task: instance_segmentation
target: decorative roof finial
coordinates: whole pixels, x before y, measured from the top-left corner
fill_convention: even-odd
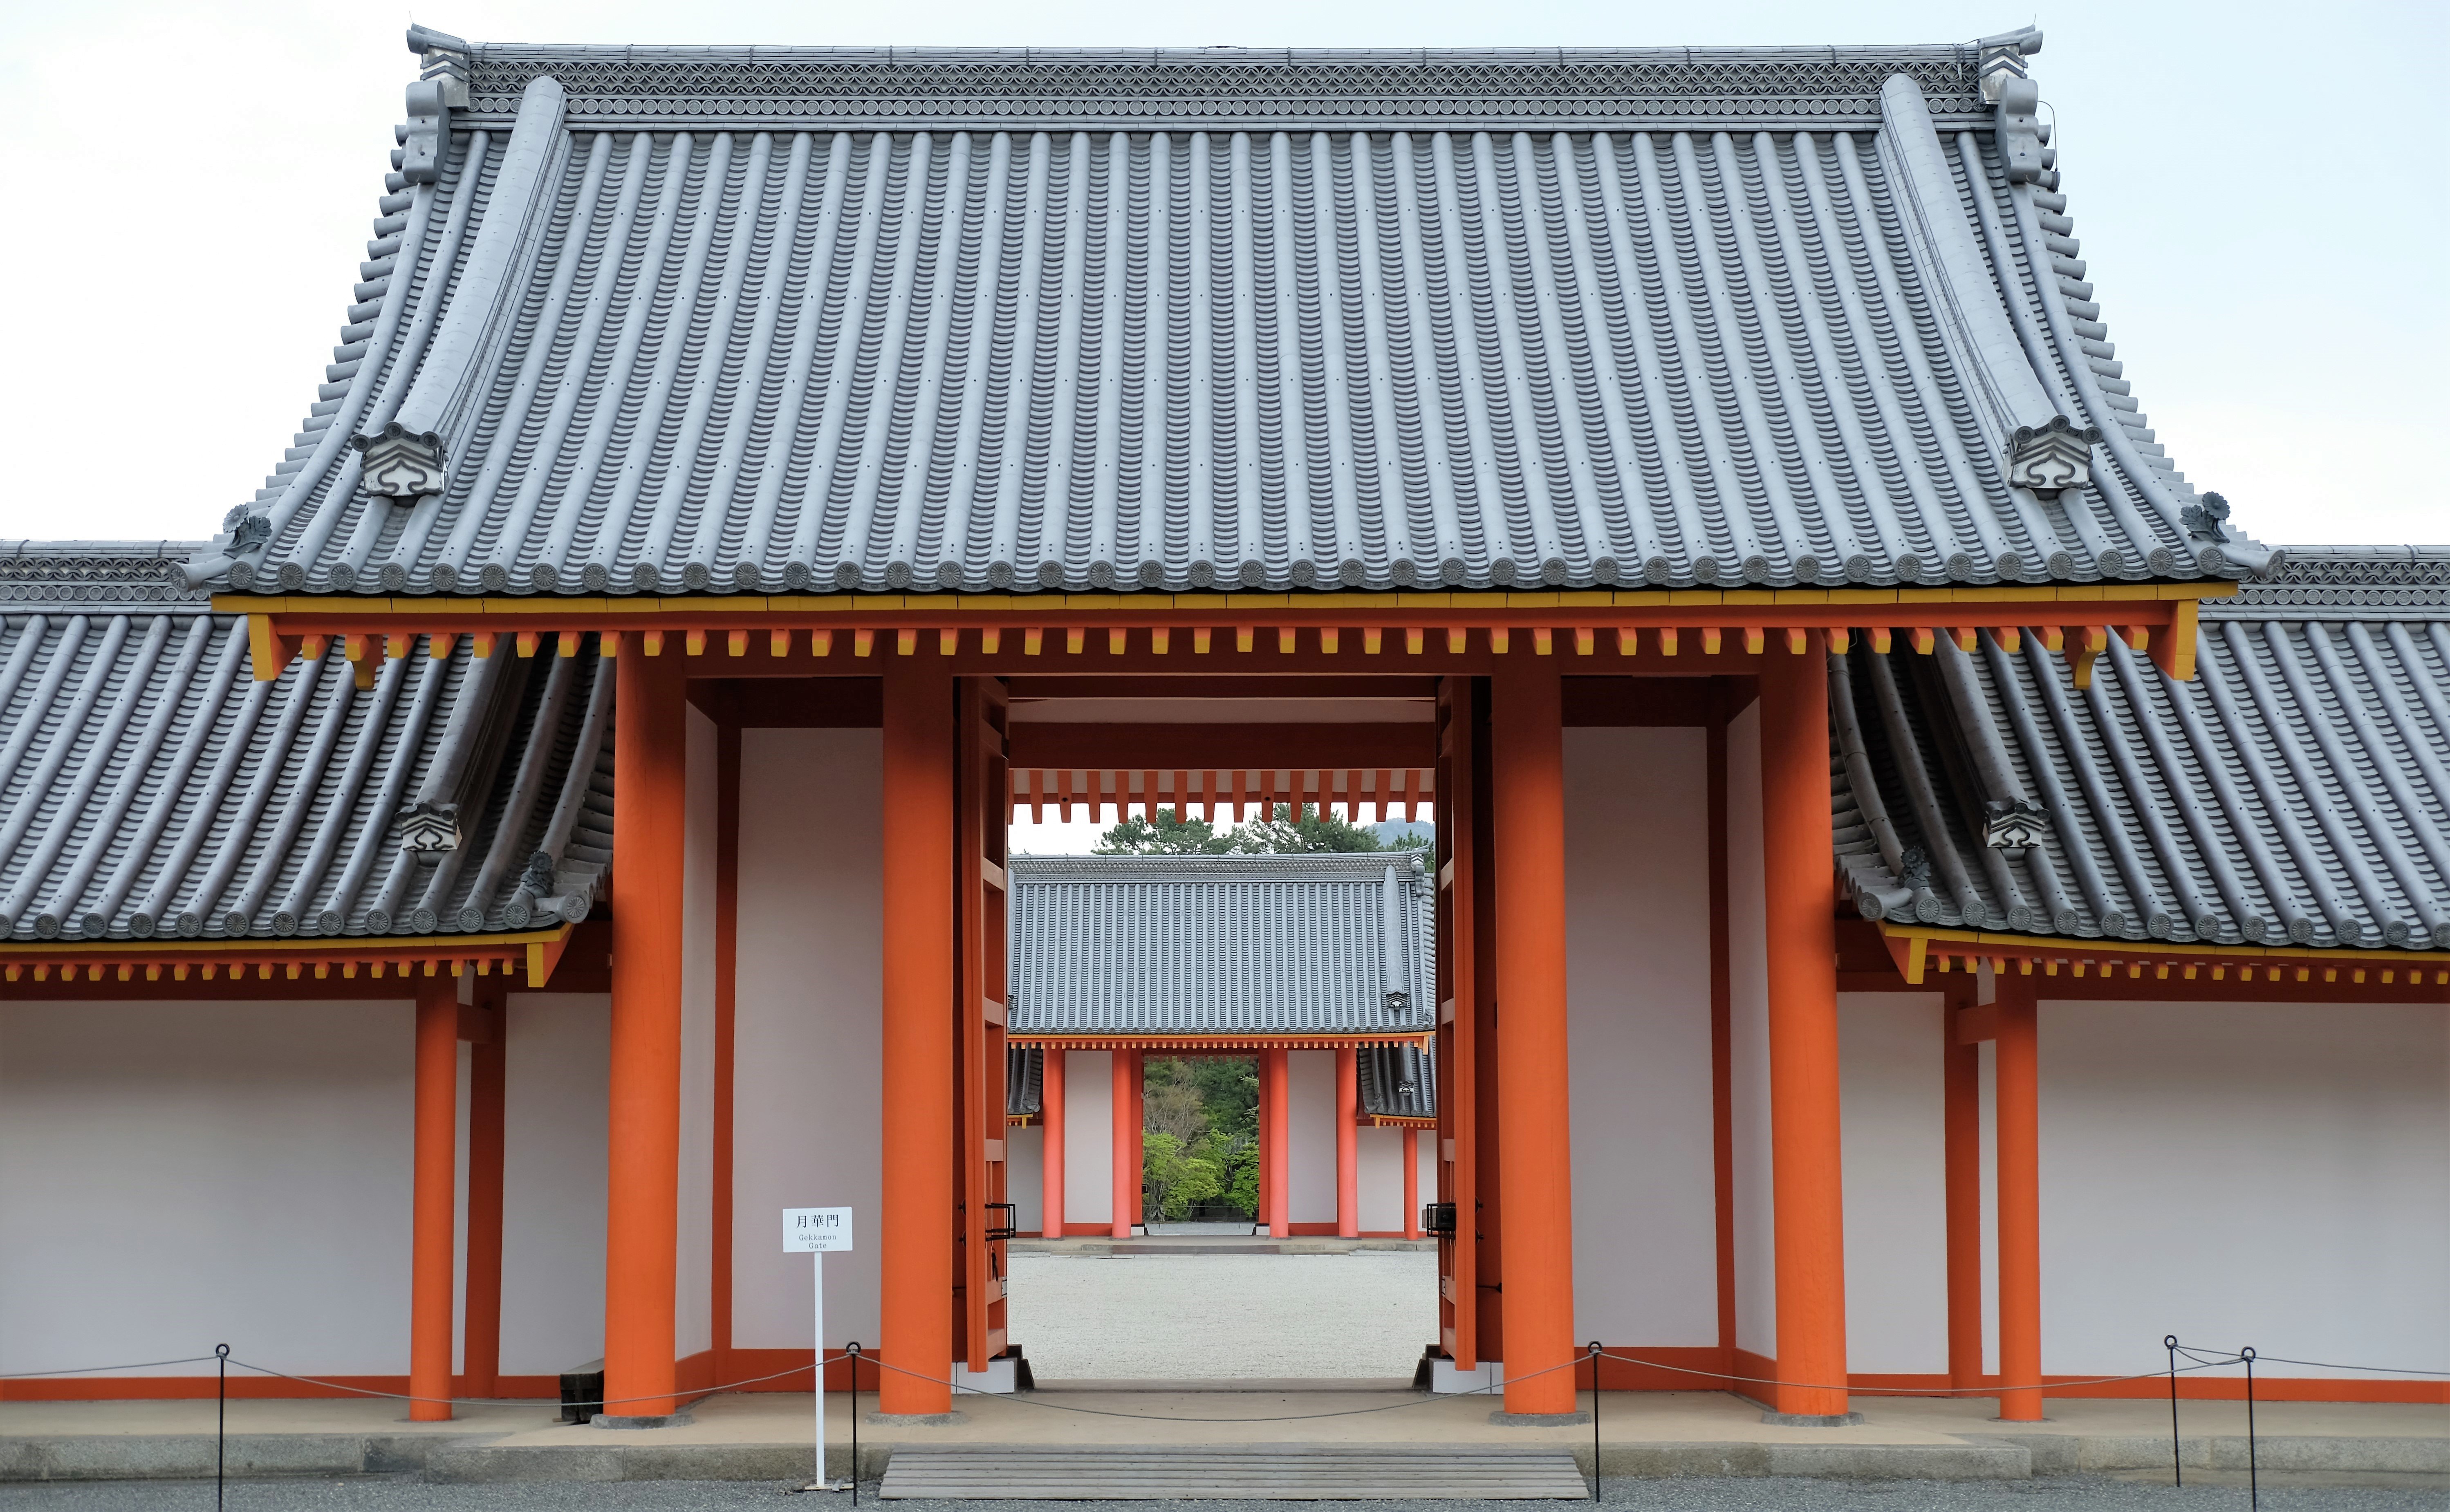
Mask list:
[[[2029,27],[2016,31],[1978,39],[1977,77],[1982,99],[1987,104],[1999,104],[2002,89],[2010,79],[2023,79],[2026,75],[2023,59],[2039,53],[2043,45],[2043,33],[2037,29]]]
[[[2201,503],[2186,505],[2181,512],[2182,521],[2191,536],[2214,542],[2227,542],[2230,538],[2222,526],[2230,514],[2230,507],[2223,495],[2216,492],[2207,492],[2202,495]]]
[[[1920,846],[1908,846],[1900,853],[1898,879],[1899,884],[1915,893],[1927,892],[1931,886],[1931,867],[1929,858]]]

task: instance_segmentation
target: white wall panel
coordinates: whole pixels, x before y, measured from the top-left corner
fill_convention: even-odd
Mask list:
[[[1042,1183],[1044,1130],[1035,1124],[1006,1129],[1006,1199],[1016,1205],[1012,1227],[1024,1231],[1040,1231],[1044,1208]]]
[[[1332,1051],[1293,1051],[1288,1053],[1289,1150],[1288,1221],[1294,1223],[1332,1223],[1336,1220],[1335,1071],[1336,1053]]]
[[[1065,1224],[1110,1226],[1113,1221],[1113,1052],[1071,1051],[1065,1053]]]
[[[807,1347],[807,1260],[780,1251],[779,1212],[784,1207],[848,1205],[855,1209],[858,1247],[826,1264],[827,1345],[877,1339],[881,1177],[881,833],[876,796],[881,788],[881,735],[874,729],[749,729],[743,732],[738,973],[735,1002],[734,1344],[744,1348]]]
[[[717,812],[716,727],[703,712],[691,705],[685,709],[686,746],[679,1180],[676,1270],[676,1349],[684,1357],[711,1347],[712,1137],[715,998]]]
[[[1731,1026],[1731,1106],[1737,1347],[1766,1357],[1776,1357],[1773,1197],[1769,1090],[1763,843],[1759,712],[1756,703],[1729,722],[1727,755]]]
[[[2161,1362],[2163,1334],[2225,1349],[2250,1344],[2266,1356],[2440,1371],[2450,1367],[2450,1010],[2438,1005],[2043,1002],[2039,1016],[2044,1365],[2051,1373],[2148,1370]],[[2320,1369],[2273,1364],[2270,1374],[2321,1375]]]
[[[1399,1232],[1404,1225],[1402,1129],[1363,1127],[1357,1131],[1356,1168],[1359,1202],[1358,1226],[1362,1232]]]
[[[1940,1373],[1947,1369],[1942,999],[1937,993],[1847,994],[1838,998],[1848,1365],[1852,1372]]]
[[[1718,1341],[1708,938],[1706,743],[1703,730],[1683,728],[1573,728],[1565,731],[1566,869],[1576,1337],[1640,1346],[1714,1346]]]
[[[507,1008],[501,1369],[510,1374],[554,1374],[603,1355],[603,1253],[606,1231],[610,999],[602,994],[513,994]]]
[[[414,1006],[405,1000],[221,1002],[0,1001],[0,1371],[53,1370],[206,1353],[225,1340],[242,1358],[302,1372],[399,1374],[407,1369]],[[196,1376],[206,1368],[186,1364],[152,1373]]]

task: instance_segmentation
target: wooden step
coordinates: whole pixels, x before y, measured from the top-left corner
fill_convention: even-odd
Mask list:
[[[1502,1499],[1585,1500],[1589,1490],[1570,1453],[1563,1449],[1459,1448],[1448,1445],[1118,1445],[895,1447],[882,1484],[885,1499],[1338,1500]]]

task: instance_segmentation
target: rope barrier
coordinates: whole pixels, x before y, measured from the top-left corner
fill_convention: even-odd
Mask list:
[[[217,1359],[215,1355],[208,1355],[121,1365],[21,1372],[0,1373],[0,1380],[25,1380],[134,1370],[192,1363],[201,1363]]]

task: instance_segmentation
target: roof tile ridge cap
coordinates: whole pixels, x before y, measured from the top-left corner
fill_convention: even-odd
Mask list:
[[[2135,449],[2134,440],[2110,405],[2069,322],[2072,318],[2057,278],[2041,276],[2038,263],[2033,284],[2039,293],[2051,340],[2057,348],[2077,398],[2114,461],[2185,547],[2196,547],[2195,563],[2204,574],[2275,580],[2285,568],[2288,548],[2268,548],[2231,524],[2226,540],[2197,542],[2185,524],[2184,504]],[[2048,259],[2032,181],[2012,181],[2009,186],[2017,235],[2031,259]]]
[[[1963,213],[1951,170],[1923,93],[1912,77],[1893,73],[1881,87],[1881,139],[1894,149],[1901,219],[1919,271],[1935,293],[1943,337],[1967,370],[1971,390],[1980,397],[2004,467],[2017,429],[2043,430],[2059,414],[2017,338],[1992,272]]]
[[[557,79],[546,72],[528,82],[475,242],[459,270],[435,269],[435,281],[448,281],[448,305],[418,366],[417,378],[398,411],[377,429],[358,429],[352,442],[362,451],[384,437],[420,442],[430,466],[446,475],[452,438],[445,434],[458,421],[505,302],[512,300],[516,281],[511,276],[519,249],[529,242],[566,107],[567,93]],[[474,194],[474,179],[460,192]]]

